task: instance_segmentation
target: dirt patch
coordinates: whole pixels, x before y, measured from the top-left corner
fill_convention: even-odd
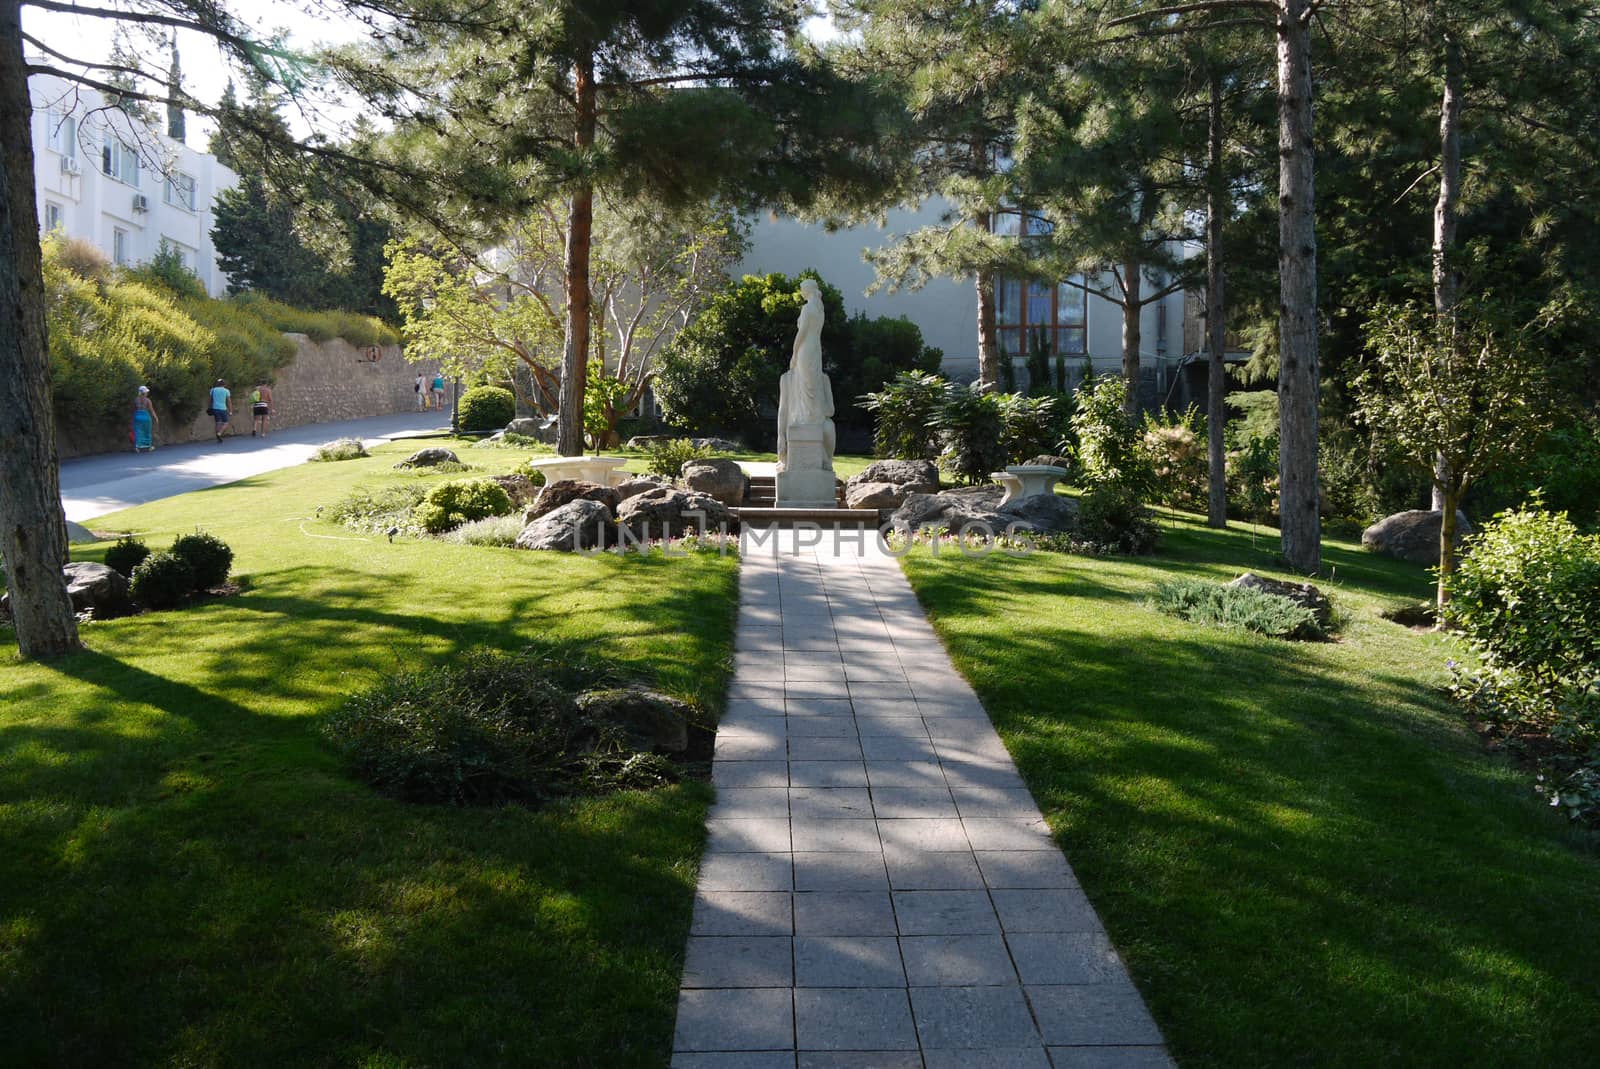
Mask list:
[[[1385,619],[1414,631],[1430,631],[1435,629],[1438,623],[1436,607],[1430,604],[1415,604],[1385,611],[1381,615]]]

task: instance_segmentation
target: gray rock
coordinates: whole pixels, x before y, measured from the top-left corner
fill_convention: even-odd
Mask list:
[[[615,487],[620,502],[636,495],[669,485],[662,477],[651,475],[639,475]]]
[[[1362,535],[1362,545],[1372,551],[1427,566],[1437,566],[1439,562],[1439,548],[1442,511],[1410,510],[1392,515],[1365,529]],[[1457,545],[1473,531],[1464,514],[1457,511]]]
[[[614,513],[620,501],[619,495],[615,489],[580,480],[563,479],[545,485],[533,503],[524,513],[524,523],[530,523],[574,501],[585,500],[597,502],[605,506],[609,513]]]
[[[736,507],[742,503],[748,487],[748,478],[736,461],[723,459],[710,459],[685,463],[680,474],[680,480],[687,489],[713,497],[724,505]]]
[[[492,480],[506,491],[514,506],[522,508],[532,504],[539,496],[540,490],[528,475],[512,474],[492,476]]]
[[[848,507],[853,509],[868,508],[887,508],[892,510],[901,506],[912,492],[909,488],[886,482],[856,482],[852,480],[846,486],[846,502]]]
[[[517,548],[535,550],[571,551],[590,548],[615,541],[610,537],[611,511],[604,503],[586,499],[576,499],[529,523],[514,541]]]
[[[1071,471],[1077,466],[1071,458],[1057,455],[1042,454],[1025,461],[1025,466],[1050,466],[1059,467]]]
[[[99,537],[83,525],[70,521],[66,522],[69,544],[90,543],[100,541]]]
[[[872,483],[888,484],[901,489],[902,497],[914,493],[936,494],[939,489],[939,475],[937,465],[927,460],[885,460],[875,462],[846,481],[847,495],[850,487]]]
[[[688,748],[688,725],[694,712],[691,706],[672,697],[638,685],[591,691],[577,695],[576,702],[580,710],[590,717],[619,725],[639,748],[667,754],[681,753]]]
[[[1019,522],[1036,532],[1046,534],[1065,534],[1076,529],[1079,517],[1079,508],[1077,500],[1051,493],[1034,495],[1018,499],[1000,508],[997,513],[1011,521]]]
[[[641,539],[669,537],[681,534],[691,527],[706,533],[714,533],[725,524],[729,530],[737,529],[737,522],[727,507],[709,495],[666,487],[659,487],[644,493],[632,496],[620,504],[617,510],[618,524],[627,528],[636,537]]]
[[[416,452],[396,466],[401,468],[434,466],[444,463],[460,463],[459,459],[455,453],[449,449],[438,447],[429,447]]]
[[[709,437],[687,438],[693,446],[715,452],[738,452],[744,450],[744,446],[737,442],[723,438]],[[683,439],[684,435],[648,435],[634,436],[627,440],[626,447],[631,449],[650,450],[668,442]]]
[[[102,564],[87,562],[74,562],[65,565],[63,572],[68,592],[75,610],[80,611],[91,610],[98,615],[126,606],[130,582],[114,569]]]
[[[893,515],[891,522],[896,529],[913,529],[936,524],[955,530],[969,522],[983,522],[1000,531],[1011,521],[1002,517],[998,510],[1005,493],[1004,488],[994,484],[984,484],[978,486],[954,489],[937,494],[911,494]]]
[[[1328,597],[1312,584],[1270,579],[1247,572],[1225,585],[1229,587],[1249,589],[1284,597],[1312,611],[1324,631],[1330,628],[1333,620],[1331,603]]]
[[[545,444],[554,444],[558,437],[560,427],[555,416],[549,417],[523,417],[512,420],[502,432],[536,439]]]

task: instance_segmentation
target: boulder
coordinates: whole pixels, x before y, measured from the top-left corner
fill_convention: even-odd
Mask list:
[[[449,449],[438,447],[431,447],[417,451],[396,466],[401,468],[420,467],[430,467],[445,463],[460,463],[459,459],[455,453]]]
[[[586,499],[576,499],[529,523],[514,541],[517,548],[535,550],[571,551],[613,542],[609,529],[612,518],[611,510],[602,502]]]
[[[533,503],[524,513],[524,523],[530,523],[576,500],[588,500],[601,503],[613,514],[620,501],[617,491],[612,488],[581,480],[563,479],[545,485]]]
[[[662,477],[651,475],[641,475],[632,478],[614,488],[619,498],[619,502],[642,493],[669,485]]]
[[[846,486],[846,502],[848,507],[854,509],[869,508],[888,509],[892,510],[901,506],[913,491],[907,487],[886,482],[856,482],[852,480]]]
[[[1332,624],[1332,608],[1329,598],[1312,584],[1278,580],[1263,577],[1247,572],[1225,585],[1230,587],[1255,590],[1260,592],[1284,597],[1312,611],[1324,631],[1330,629]]]
[[[75,562],[65,565],[63,570],[68,592],[75,610],[80,611],[92,610],[97,616],[125,607],[128,599],[129,581],[114,569],[103,564],[87,562]]]
[[[1026,461],[1024,466],[1048,466],[1059,467],[1071,471],[1076,467],[1075,462],[1070,458],[1057,455],[1041,454]]]
[[[1051,493],[1033,495],[1015,500],[998,509],[998,515],[1009,523],[1016,522],[1026,525],[1028,529],[1043,534],[1060,534],[1069,533],[1078,527],[1079,508],[1077,500]]]
[[[492,476],[492,480],[506,491],[514,506],[523,508],[534,503],[541,491],[528,475],[512,474]]]
[[[742,452],[744,448],[740,443],[726,439],[714,437],[687,438],[694,447],[718,452]],[[683,435],[642,435],[629,438],[626,443],[627,449],[650,450],[669,442],[683,439]]]
[[[954,489],[937,494],[912,493],[894,513],[890,522],[897,530],[914,529],[930,525],[941,525],[957,531],[967,523],[982,522],[1000,531],[1010,522],[997,511],[1005,494],[1004,488],[993,483],[978,486]]]
[[[1361,545],[1372,551],[1427,566],[1437,566],[1439,562],[1439,547],[1442,512],[1435,510],[1410,510],[1389,516],[1364,530]],[[1472,530],[1464,514],[1457,511],[1457,546]]]
[[[912,493],[936,494],[939,489],[939,475],[937,467],[931,460],[884,460],[875,462],[846,481],[847,495],[850,487],[872,483],[882,483],[901,488],[902,499]]]
[[[683,753],[688,747],[688,726],[693,714],[693,708],[682,701],[638,685],[590,691],[577,695],[576,702],[582,712],[593,719],[619,725],[638,748],[665,754]]]
[[[748,487],[748,479],[739,464],[735,461],[723,459],[709,459],[685,463],[680,474],[680,480],[687,489],[710,496],[727,506],[736,507],[742,503]]]
[[[682,534],[687,528],[695,528],[703,533],[716,531],[725,524],[732,530],[738,526],[728,508],[714,498],[698,492],[667,487],[659,487],[623,500],[617,510],[618,525],[627,527],[634,536],[641,539],[669,537]]]
[[[66,526],[70,544],[90,543],[100,541],[100,538],[86,527],[80,524],[68,520]]]
[[[549,417],[525,417],[514,419],[507,425],[503,432],[535,439],[545,444],[554,444],[557,440],[559,432],[559,423],[555,416]]]

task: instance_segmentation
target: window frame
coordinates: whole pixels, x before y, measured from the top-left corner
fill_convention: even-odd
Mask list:
[[[1081,357],[1087,355],[1087,291],[1081,286],[1082,276],[1074,273],[1069,279],[1052,283],[1042,279],[1021,279],[1009,276],[998,276],[995,281],[996,317],[996,343],[1000,354],[1014,359],[1026,357],[1033,333],[1041,328],[1046,330],[1051,356]],[[1030,315],[1035,301],[1044,299],[1042,294],[1029,294],[1030,289],[1049,287],[1047,320],[1035,321]],[[1007,286],[1014,286],[1018,306],[1015,320],[1007,323]],[[1076,309],[1076,319],[1063,319],[1063,309],[1070,313]],[[1070,303],[1062,301],[1064,290]]]
[[[46,147],[69,159],[77,160],[78,125],[76,115],[70,112],[47,111],[46,120],[49,125],[47,130]]]
[[[175,171],[164,179],[163,202],[191,214],[197,213],[197,195],[198,183],[195,176],[182,171]]]
[[[58,228],[65,231],[64,218],[64,205],[46,199],[44,216],[41,221],[43,232],[48,235]]]
[[[131,238],[131,232],[123,227],[113,226],[112,231],[112,259],[114,265],[122,267],[129,266],[129,253],[128,244]]]
[[[142,166],[137,149],[128,145],[118,136],[108,133],[102,148],[101,168],[102,174],[111,179],[134,189],[140,188],[140,173]]]

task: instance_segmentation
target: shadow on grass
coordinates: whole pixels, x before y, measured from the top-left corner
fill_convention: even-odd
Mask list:
[[[1037,558],[1031,561],[939,562],[914,557],[906,568],[962,667],[973,681],[1147,996],[1181,1064],[1186,1066],[1560,1065],[1587,1058],[1600,1001],[1591,948],[1600,944],[1600,866],[1592,839],[1568,833],[1534,804],[1525,784],[1480,749],[1434,688],[1414,678],[1419,640],[1399,631],[1335,646],[1294,644],[1180,623],[1140,605],[1140,593],[1167,573],[1238,563],[1239,550],[1208,555],[1199,536],[1186,562]],[[1408,578],[1382,567],[1384,591],[1404,591]]]

